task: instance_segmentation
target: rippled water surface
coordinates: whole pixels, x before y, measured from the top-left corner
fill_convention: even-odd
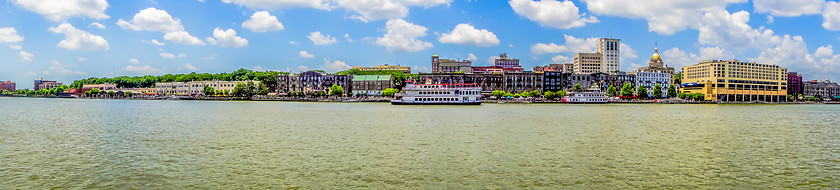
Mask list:
[[[306,189],[393,188],[457,189],[582,188],[598,189],[607,188],[705,188],[728,189],[807,188],[840,189],[840,105],[589,105],[487,104],[480,106],[396,106],[378,103],[319,103],[94,100],[19,98],[0,98],[0,189],[91,188],[114,189],[175,189],[194,188],[229,189],[302,188]]]

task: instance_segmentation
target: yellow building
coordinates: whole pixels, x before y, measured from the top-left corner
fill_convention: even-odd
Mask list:
[[[695,65],[682,67],[682,92],[689,93],[700,93],[705,94],[705,100],[721,102],[748,102],[753,101],[776,102],[785,102],[787,98],[787,69],[774,65],[749,62],[742,62],[738,60],[706,60]]]
[[[411,68],[408,66],[403,66],[395,65],[397,66],[385,64],[384,66],[382,65],[375,66],[369,67],[362,67],[356,66],[352,69],[357,69],[363,71],[399,71],[405,73],[411,73]]]

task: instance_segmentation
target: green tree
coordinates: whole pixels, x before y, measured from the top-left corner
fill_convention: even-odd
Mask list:
[[[667,94],[669,98],[673,98],[677,96],[678,96],[677,91],[676,93],[675,85],[671,85],[668,87]]]
[[[504,92],[506,93],[502,96],[505,97],[514,97],[514,94],[509,92]]]
[[[557,97],[557,93],[555,92],[547,91],[544,93],[544,97],[549,100],[553,100]]]
[[[494,90],[491,94],[492,96],[496,96],[496,97],[500,98],[504,96],[505,96],[506,92],[504,91],[498,90]]]
[[[517,93],[512,96],[515,98],[520,98],[521,96],[521,94]]]
[[[125,93],[124,91],[124,96],[129,97],[133,96],[133,93],[130,91],[126,91]]]
[[[223,95],[226,96],[230,95],[231,94],[230,90],[225,89],[224,91],[223,89]]]
[[[625,83],[621,89],[621,91],[620,96],[624,98],[628,98],[633,96],[634,94],[632,87],[633,86],[629,83]]]
[[[5,95],[11,95],[12,93],[10,91],[6,90],[2,90],[2,92],[0,92],[0,94]]]
[[[637,89],[637,94],[639,98],[643,99],[647,99],[649,94],[648,95],[647,89],[644,85],[640,85]]]
[[[557,95],[556,96],[560,98],[562,98],[566,96],[567,92],[563,90],[556,92]]]
[[[615,85],[610,85],[607,90],[606,96],[607,95],[609,97],[616,97],[618,95],[617,88],[616,89]]]
[[[575,84],[574,87],[574,91],[577,92],[582,92],[583,90],[582,85],[580,84]]]
[[[541,93],[539,91],[535,90],[534,90],[529,93],[529,97],[540,97],[541,95]]]
[[[268,94],[270,90],[268,86],[263,82],[260,82],[257,86],[256,92],[254,92],[255,94],[262,95],[266,95]]]
[[[796,98],[792,95],[787,95],[787,98],[789,102],[792,102],[796,100]]]
[[[204,95],[209,96],[213,96],[215,93],[216,92],[214,88],[208,85],[205,85],[203,91]]]
[[[250,89],[248,85],[244,83],[240,82],[233,88],[232,95],[236,97],[250,97],[252,93],[252,89]]]
[[[335,84],[333,84],[331,88],[330,86],[330,95],[333,96],[342,96],[343,94],[343,90],[342,86]]]
[[[102,92],[98,89],[94,88],[88,91],[88,93],[89,91],[91,95],[97,95],[101,93]]]
[[[390,97],[393,97],[395,94],[399,92],[399,90],[392,88],[388,88],[384,90],[383,89],[382,96]]]
[[[652,94],[653,98],[657,99],[662,97],[662,88],[660,84],[656,84],[653,90]]]

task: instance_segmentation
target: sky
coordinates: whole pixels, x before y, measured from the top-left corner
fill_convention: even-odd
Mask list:
[[[840,54],[833,52],[833,45],[838,45],[840,25],[840,2],[824,0],[481,0],[143,0],[121,1],[93,0],[6,0],[0,12],[0,80],[12,80],[21,89],[32,88],[32,79],[42,78],[67,83],[77,79],[96,77],[155,75],[171,73],[221,73],[243,68],[261,71],[270,70],[297,72],[316,69],[334,72],[348,69],[354,66],[397,65],[411,66],[414,72],[429,72],[433,53],[449,59],[472,60],[474,65],[487,66],[502,52],[520,60],[524,68],[555,63],[568,63],[576,52],[595,52],[597,38],[606,37],[621,39],[621,71],[631,71],[647,65],[656,45],[666,65],[677,68],[710,59],[739,60],[779,65],[802,74],[805,80],[837,79],[840,74]]]

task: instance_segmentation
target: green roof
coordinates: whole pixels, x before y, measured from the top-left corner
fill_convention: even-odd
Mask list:
[[[353,75],[353,77],[352,81],[390,81],[391,75]]]

